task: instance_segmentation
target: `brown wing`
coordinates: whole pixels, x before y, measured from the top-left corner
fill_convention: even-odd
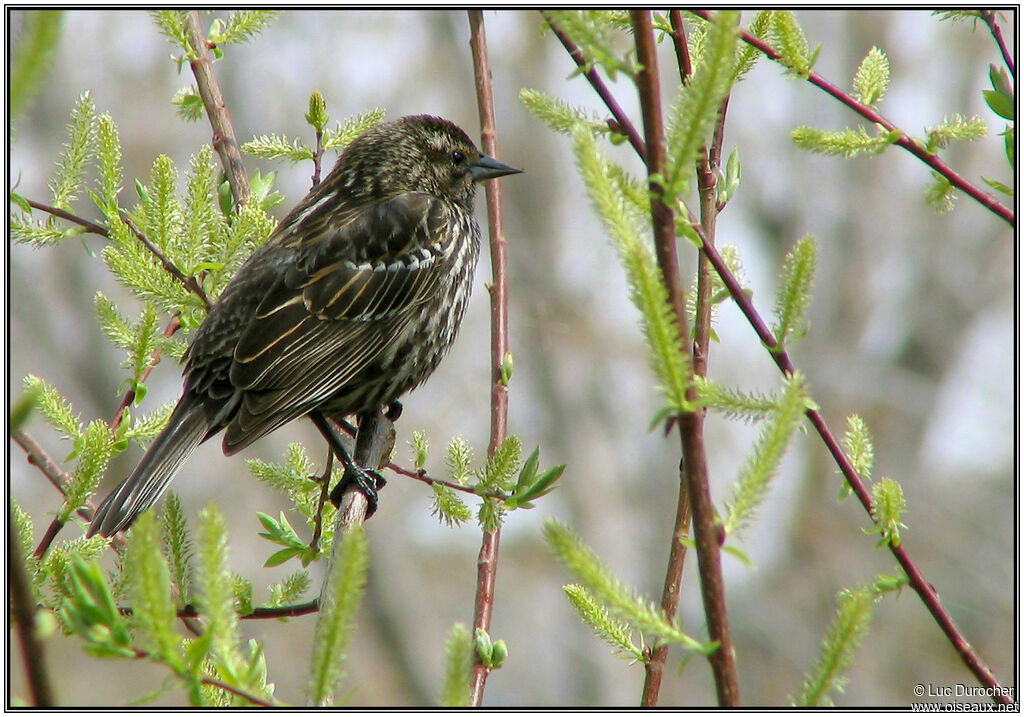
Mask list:
[[[229,374],[231,385],[242,392],[241,403],[225,437],[225,449],[233,452],[289,421],[304,414],[337,393],[401,333],[421,305],[435,294],[439,278],[447,269],[451,248],[443,228],[449,210],[441,202],[426,194],[408,194],[355,211],[342,226],[297,249],[297,259],[287,265],[280,278],[260,302],[234,348]]]

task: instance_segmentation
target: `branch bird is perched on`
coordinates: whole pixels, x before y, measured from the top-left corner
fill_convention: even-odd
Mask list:
[[[324,416],[359,414],[389,404],[431,375],[453,341],[466,307],[479,251],[480,229],[472,214],[475,182],[521,172],[480,153],[463,130],[445,119],[423,115],[407,117],[373,128],[350,143],[328,176],[311,191],[239,270],[208,314],[185,355],[184,392],[168,422],[135,469],[100,505],[87,534],[112,535],[126,528],[161,496],[183,462],[199,444],[224,429],[223,452],[230,456],[291,420],[310,414],[322,429]]]

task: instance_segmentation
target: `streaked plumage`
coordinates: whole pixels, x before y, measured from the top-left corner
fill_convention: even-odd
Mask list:
[[[100,506],[88,533],[110,535],[124,529],[160,497],[179,467],[198,444],[224,429],[223,452],[230,456],[283,424],[314,411],[336,416],[360,413],[389,403],[427,378],[450,347],[464,313],[479,252],[479,228],[473,216],[474,182],[519,171],[481,154],[461,129],[444,119],[415,115],[371,129],[348,145],[330,174],[283,220],[273,235],[240,269],[206,317],[185,356],[185,390],[168,424],[135,469]]]

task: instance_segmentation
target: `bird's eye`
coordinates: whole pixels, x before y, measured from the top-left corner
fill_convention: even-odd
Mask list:
[[[451,151],[451,158],[454,164],[458,165],[463,163],[465,160],[465,156],[463,152],[458,150]]]

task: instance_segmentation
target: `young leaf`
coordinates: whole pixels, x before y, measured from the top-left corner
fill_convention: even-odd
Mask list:
[[[858,68],[853,81],[854,96],[863,103],[870,106],[876,106],[881,100],[888,88],[890,77],[890,70],[888,56],[877,47],[873,46]]]
[[[778,350],[785,350],[791,338],[800,338],[806,331],[806,314],[811,298],[810,291],[813,280],[816,263],[816,245],[811,235],[805,235],[788,253],[784,262],[781,285],[776,298],[775,310],[778,321],[773,328]]]

